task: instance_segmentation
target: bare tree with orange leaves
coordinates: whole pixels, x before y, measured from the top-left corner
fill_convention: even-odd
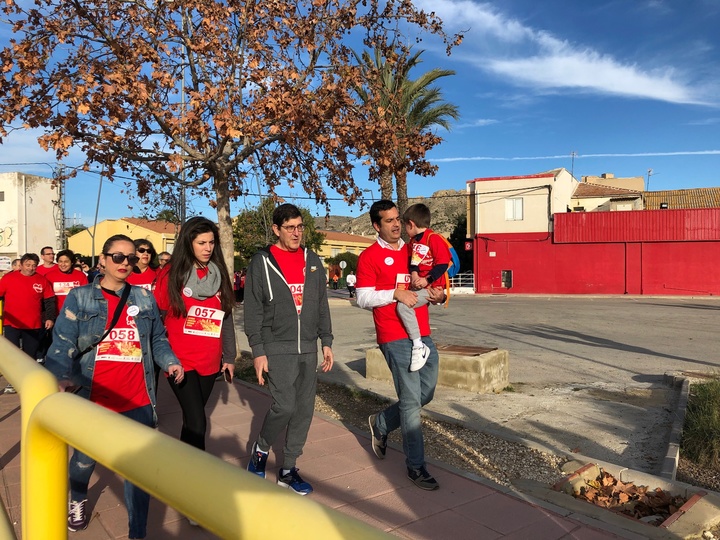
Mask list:
[[[230,201],[248,190],[249,175],[259,175],[271,197],[280,184],[299,187],[327,207],[328,190],[338,192],[350,205],[362,196],[353,179],[353,168],[362,156],[372,155],[372,146],[392,143],[385,130],[376,128],[353,92],[363,76],[350,47],[352,43],[375,49],[398,48],[399,28],[414,38],[421,33],[442,37],[449,49],[460,40],[445,35],[439,19],[415,8],[410,0],[37,0],[33,2],[6,0],[2,9],[14,35],[0,54],[4,76],[0,80],[0,142],[12,129],[41,128],[40,144],[62,161],[73,147],[83,150],[85,171],[94,165],[111,181],[122,170],[136,178],[138,195],[148,200],[174,192],[183,183],[209,199],[217,209],[222,244],[230,269],[233,255]],[[60,181],[75,174],[70,168]]]

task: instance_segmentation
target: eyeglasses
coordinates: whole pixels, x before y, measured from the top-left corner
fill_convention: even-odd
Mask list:
[[[47,252],[40,254],[43,256],[50,255],[54,256],[55,254],[52,252]]]
[[[165,263],[170,261],[170,259],[168,258],[163,258],[159,259],[160,262],[164,262]]]
[[[132,266],[136,265],[140,258],[133,254],[131,255],[126,255],[122,253],[118,252],[116,253],[103,253],[106,257],[110,257],[112,261],[116,264],[121,264],[127,259],[128,264]]]
[[[292,233],[297,232],[301,233],[305,230],[305,225],[303,224],[293,226],[291,225],[284,225],[280,227],[287,232]]]
[[[150,248],[138,247],[140,248],[136,248],[136,252],[141,253],[152,253],[152,251]]]

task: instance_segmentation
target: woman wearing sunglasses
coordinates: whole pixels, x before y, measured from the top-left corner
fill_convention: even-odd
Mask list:
[[[182,225],[171,260],[158,277],[155,293],[161,312],[165,312],[164,319],[169,341],[185,370],[185,378],[182,382],[170,381],[172,389],[177,397],[183,412],[183,422],[180,439],[204,451],[207,422],[205,407],[213,388],[219,369],[223,371],[228,382],[232,381],[236,351],[235,335],[232,311],[234,304],[233,288],[220,246],[218,227],[205,217],[193,217]]]
[[[56,322],[52,344],[46,358],[46,367],[58,378],[61,391],[73,391],[97,404],[151,427],[156,423],[155,394],[152,364],[156,363],[179,383],[183,380],[184,371],[167,340],[156,302],[149,291],[128,284],[127,279],[138,259],[133,241],[125,235],[116,235],[106,240],[99,258],[105,273],[96,277],[92,284],[74,288],[67,294],[62,311]],[[91,512],[87,510],[88,485],[96,463],[92,458],[75,449],[69,463],[70,497],[68,529],[74,531],[85,529],[89,524]],[[149,495],[125,480],[125,501],[129,518],[129,538],[145,538],[149,501]]]
[[[128,276],[127,282],[133,285],[139,286],[151,291],[153,290],[157,275],[154,266],[154,261],[156,253],[152,243],[148,240],[144,239],[136,239],[134,242],[136,252],[137,262],[130,276]]]

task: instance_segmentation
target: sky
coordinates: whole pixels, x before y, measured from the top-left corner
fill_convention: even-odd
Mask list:
[[[449,33],[464,31],[465,41],[448,56],[440,43],[428,39],[415,46],[425,51],[413,78],[435,67],[454,70],[456,75],[438,80],[445,100],[458,106],[460,117],[449,130],[437,130],[444,142],[429,152],[427,157],[440,168],[434,177],[408,177],[408,196],[428,196],[440,189],[464,190],[467,182],[476,178],[533,174],[564,167],[579,180],[586,175],[644,176],[651,190],[720,187],[720,2],[716,0],[506,0],[490,2],[447,0],[416,0],[415,4],[439,15]],[[66,214],[69,223],[93,224],[97,210],[98,220],[142,215],[144,208],[136,201],[128,201],[122,182],[103,184],[98,202],[99,176],[84,172],[66,186]],[[39,149],[34,132],[12,134],[0,148],[0,170],[51,175],[53,156]],[[301,191],[281,187],[277,193],[321,216],[325,209],[306,199]],[[378,184],[370,184],[365,173],[359,169],[356,180],[365,191],[368,203],[379,196]],[[215,215],[206,200],[190,197],[188,215]],[[364,210],[333,200],[331,214],[359,216]],[[259,203],[252,195],[233,204],[233,214]],[[65,164],[72,166],[73,156]],[[19,165],[38,162],[42,165]]]

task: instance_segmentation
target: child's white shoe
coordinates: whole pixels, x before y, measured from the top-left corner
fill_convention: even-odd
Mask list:
[[[412,372],[420,370],[426,363],[430,353],[429,347],[424,344],[420,347],[413,347],[411,355],[411,359],[410,370]]]

